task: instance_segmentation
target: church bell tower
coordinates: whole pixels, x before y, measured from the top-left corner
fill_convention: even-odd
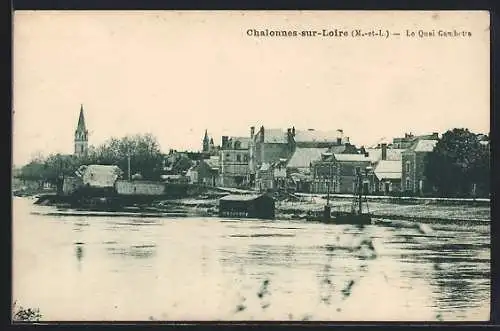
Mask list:
[[[88,150],[88,131],[85,124],[85,120],[84,116],[83,105],[81,107],[77,127],[75,132],[74,145],[74,154],[78,156],[83,156],[87,154]]]

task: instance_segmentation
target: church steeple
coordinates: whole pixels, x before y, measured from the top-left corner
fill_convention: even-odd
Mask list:
[[[203,141],[203,152],[209,152],[210,148],[210,144],[209,146],[210,141],[208,135],[207,130],[205,130],[205,133]]]
[[[78,123],[77,126],[77,131],[84,132],[86,131],[85,121],[83,108],[83,104],[81,104],[80,112],[79,117]]]
[[[82,103],[80,110],[77,126],[75,133],[74,142],[74,148],[75,146],[74,153],[78,156],[82,156],[87,154],[88,148],[88,131],[85,122],[83,105]]]

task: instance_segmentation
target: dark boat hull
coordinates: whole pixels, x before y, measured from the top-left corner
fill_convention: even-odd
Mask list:
[[[372,218],[370,214],[362,214],[340,213],[335,213],[333,216],[335,225],[336,224],[354,224],[367,225],[372,224]]]

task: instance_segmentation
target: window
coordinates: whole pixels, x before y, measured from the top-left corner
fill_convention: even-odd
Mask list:
[[[241,162],[241,155],[238,155],[236,156],[237,162]]]
[[[408,177],[406,180],[406,190],[409,191],[410,189],[410,180]]]
[[[248,162],[249,160],[249,156],[248,155],[244,155],[244,162]]]
[[[410,161],[407,161],[406,164],[406,172],[409,173],[410,171]]]
[[[359,166],[356,166],[354,169],[354,175],[356,175],[360,173],[361,169]]]
[[[227,160],[231,159],[230,158],[230,154],[228,153],[225,155]]]

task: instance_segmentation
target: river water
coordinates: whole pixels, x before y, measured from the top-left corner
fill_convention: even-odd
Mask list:
[[[55,211],[53,207],[32,205],[33,200],[26,198],[13,198],[13,298],[23,307],[39,308],[44,320],[74,321],[203,320],[308,320],[341,321],[483,321],[490,319],[490,223],[460,224],[433,224],[419,228],[407,222],[394,222],[360,228],[348,225],[329,225],[296,221],[280,221],[238,220],[211,218],[160,218],[56,216],[43,215]]]

